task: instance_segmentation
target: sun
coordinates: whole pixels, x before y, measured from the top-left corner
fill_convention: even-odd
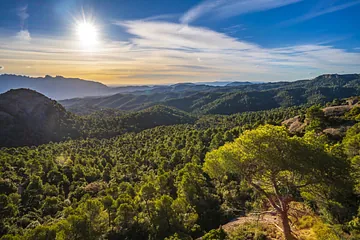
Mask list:
[[[85,48],[89,50],[90,50],[96,46],[98,42],[98,30],[95,24],[88,22],[84,20],[85,21],[78,22],[76,26],[76,30],[77,36],[79,40],[81,45]]]

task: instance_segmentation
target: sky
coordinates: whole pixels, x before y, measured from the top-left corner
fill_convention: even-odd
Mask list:
[[[133,84],[163,84],[168,83],[212,81],[289,81],[312,78],[325,73],[360,73],[360,0],[206,0],[202,1],[190,0],[0,0],[0,74],[14,74],[34,76],[57,75],[98,81],[108,85]]]

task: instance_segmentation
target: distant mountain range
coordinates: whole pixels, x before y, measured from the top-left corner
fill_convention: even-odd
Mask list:
[[[148,86],[135,86],[113,87],[109,87],[101,83],[93,81],[84,80],[76,78],[65,78],[61,76],[52,77],[48,75],[44,77],[39,77],[35,78],[26,76],[12,75],[4,74],[6,75],[0,75],[0,93],[6,92],[11,89],[26,88],[34,90],[43,94],[51,98],[56,100],[72,98],[78,97],[93,96],[100,96],[109,95],[117,93],[123,93],[137,91],[144,91],[153,88]]]
[[[174,107],[186,112],[200,114],[230,114],[249,111],[254,111],[265,110],[280,107],[286,107],[304,104],[312,104],[328,102],[336,98],[343,98],[360,95],[360,74],[355,74],[343,75],[329,74],[320,76],[312,80],[303,80],[292,82],[285,82],[254,84],[230,84],[229,86],[219,87],[200,85],[190,83],[156,87],[148,91],[140,91],[124,94],[123,93],[110,96],[79,98],[60,101],[61,104],[70,111],[80,114],[86,114],[95,111],[109,108],[124,111],[137,111],[155,105],[161,104],[167,106]]]
[[[326,74],[311,80],[304,80],[292,82],[286,82],[255,84],[241,84],[237,86],[227,86],[219,87],[194,84],[190,83],[167,86],[159,86],[149,89],[143,86],[138,88],[128,87],[121,91],[135,91],[130,93],[118,93],[114,95],[68,99],[58,102],[30,89],[21,89],[11,90],[0,95],[0,147],[7,146],[37,145],[51,141],[56,142],[69,138],[94,137],[110,137],[131,131],[139,131],[156,126],[193,123],[199,116],[213,114],[227,115],[238,113],[259,111],[292,106],[320,104],[338,99],[360,95],[360,74],[354,74],[342,75]],[[101,88],[106,85],[90,82],[89,85],[96,84]],[[73,80],[80,85],[85,83]],[[86,116],[76,116],[77,113]],[[50,77],[46,77],[48,82]]]
[[[80,114],[88,114],[98,110],[111,108],[123,111],[136,111],[160,104],[196,114],[230,114],[239,112],[264,110],[279,107],[285,107],[303,104],[330,101],[335,98],[342,98],[359,95],[360,83],[360,74],[354,74],[339,75],[335,74],[326,74],[310,80],[302,80],[291,82],[254,83],[250,82],[229,82],[224,86],[218,86],[195,83],[181,83],[172,85],[142,86],[132,86],[110,87],[94,81],[87,81],[75,78],[54,77],[48,76],[37,78],[13,75],[0,75],[0,93],[16,88],[27,88],[32,89],[60,102],[67,110]]]
[[[230,86],[235,84],[238,85],[244,85],[255,84],[264,83],[262,82],[258,82],[240,81],[215,81],[211,82],[196,82],[193,84],[201,85],[218,86],[218,87],[223,86]]]
[[[149,86],[145,85],[133,86],[126,86],[110,87],[95,81],[91,81],[75,78],[67,78],[60,76],[53,77],[48,75],[44,77],[30,77],[26,76],[3,74],[5,75],[0,75],[0,94],[11,89],[26,88],[34,90],[43,94],[53,99],[59,100],[90,96],[104,96],[119,93],[135,93],[139,92],[143,94],[151,91],[151,93],[162,92],[177,92],[193,90],[194,91],[206,91],[211,90],[216,87],[237,86],[250,85],[255,83],[249,82],[222,82],[218,81],[212,82],[186,83],[182,83],[171,85],[161,85]]]

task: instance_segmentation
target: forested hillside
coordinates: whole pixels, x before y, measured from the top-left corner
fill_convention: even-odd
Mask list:
[[[75,113],[87,113],[98,110],[109,108],[113,108],[124,111],[137,111],[151,106],[160,104],[177,108],[184,111],[197,114],[232,114],[241,112],[267,110],[280,107],[284,107],[297,106],[303,104],[323,104],[337,98],[343,98],[360,95],[360,77],[358,74],[342,75],[335,75],[323,75],[311,80],[306,80],[291,82],[285,82],[241,85],[234,86],[216,87],[182,84],[166,87],[158,87],[148,91],[140,91],[129,94],[119,94],[103,97],[97,97],[81,98],[65,100],[59,102],[67,109]]]
[[[104,98],[88,98],[64,101],[65,104],[76,102],[72,107],[81,111],[82,115],[71,113],[58,103],[37,92],[27,89],[12,90],[0,95],[1,147],[0,156],[0,235],[2,240],[25,239],[43,240],[108,239],[225,239],[358,239],[360,235],[359,188],[360,160],[360,115],[358,75],[325,75],[313,80],[287,83],[252,84],[229,88],[225,87],[196,92],[187,90],[194,87],[190,84],[172,86],[168,92],[143,94],[139,93],[115,95]]]
[[[155,239],[195,239],[202,236],[206,239],[274,239],[293,239],[294,235],[302,239],[358,239],[360,234],[359,189],[359,164],[360,110],[357,97],[347,100],[336,100],[327,104],[326,108],[316,105],[274,109],[266,111],[240,113],[228,116],[212,115],[195,118],[174,108],[159,106],[135,113],[127,114],[113,110],[75,118],[74,122],[84,124],[79,129],[81,133],[95,138],[71,140],[32,147],[2,148],[0,152],[0,231],[1,239]],[[273,210],[280,220],[271,222],[262,221],[244,224],[232,231],[219,229],[219,227],[234,218]],[[303,127],[299,131],[291,132],[280,123],[295,117]],[[130,124],[136,131],[119,135],[123,127],[127,128]],[[329,132],[328,128],[338,130]],[[172,125],[154,127],[154,125]]]
[[[65,139],[68,137],[78,137],[79,133],[76,128],[76,124],[72,115],[65,110],[60,104],[55,101],[48,98],[41,94],[31,90],[25,89],[18,89],[16,90],[11,90],[3,94],[0,94],[0,146],[13,146],[36,145],[53,141],[60,141]]]
[[[360,0],[0,0],[0,240],[360,240]]]
[[[81,117],[68,112],[58,103],[37,92],[26,89],[16,89],[0,95],[0,120],[1,126],[0,133],[0,147],[7,146],[26,146],[37,145],[50,142],[50,141],[57,142],[69,139],[75,139],[91,137],[103,138],[107,138],[128,132],[136,132],[153,127],[179,124],[192,123],[196,120],[194,117],[186,113],[174,108],[163,106],[156,106],[136,112],[123,114],[116,111],[110,111],[96,112],[91,115]]]

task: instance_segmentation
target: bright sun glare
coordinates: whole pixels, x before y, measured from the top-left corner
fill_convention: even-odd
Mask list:
[[[98,31],[96,26],[92,23],[86,22],[88,21],[78,22],[77,25],[76,30],[78,38],[82,46],[86,48],[86,49],[90,49],[90,50],[95,47],[95,46],[98,42]]]

